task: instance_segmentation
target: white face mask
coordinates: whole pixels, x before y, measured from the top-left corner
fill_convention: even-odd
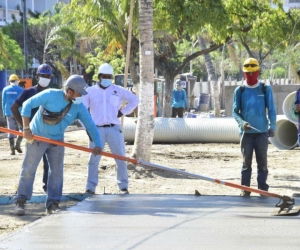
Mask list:
[[[182,86],[180,85],[176,85],[176,88],[178,91],[182,90]]]
[[[42,87],[47,87],[49,84],[51,79],[40,77],[39,80],[38,84]]]
[[[12,81],[11,80],[10,85],[15,86],[17,86],[19,82],[20,81],[14,80],[16,81]]]
[[[82,97],[76,97],[75,99],[71,99],[73,103],[74,104],[78,104],[82,103]]]

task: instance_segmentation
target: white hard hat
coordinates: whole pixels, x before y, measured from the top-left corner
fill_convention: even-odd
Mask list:
[[[98,70],[98,74],[104,74],[113,75],[114,71],[113,73],[113,68],[110,64],[106,63],[105,63],[101,65]]]

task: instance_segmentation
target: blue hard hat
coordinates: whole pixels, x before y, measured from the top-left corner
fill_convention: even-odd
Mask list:
[[[52,74],[52,70],[50,66],[47,64],[42,64],[38,67],[37,72],[37,74],[41,74],[50,75]]]

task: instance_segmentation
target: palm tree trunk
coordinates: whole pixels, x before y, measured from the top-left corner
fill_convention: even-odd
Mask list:
[[[215,116],[218,117],[220,116],[220,105],[219,94],[217,78],[215,71],[214,66],[211,59],[210,54],[205,54],[204,56],[206,69],[207,69],[209,81],[212,83],[213,89],[213,95],[215,106]],[[206,49],[206,44],[204,39],[200,36],[198,36],[199,44],[199,45],[202,50]]]
[[[132,157],[145,160],[150,162],[152,144],[154,132],[154,69],[153,26],[153,13],[152,0],[139,0],[139,19],[140,47],[140,97],[141,103],[139,104],[137,128],[135,134],[135,142],[132,153]]]

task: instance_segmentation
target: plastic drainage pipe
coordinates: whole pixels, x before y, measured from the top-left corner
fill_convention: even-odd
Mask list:
[[[296,91],[295,91],[291,93],[284,99],[282,109],[284,114],[288,120],[294,123],[298,123],[298,119],[293,117],[292,114],[293,111],[292,110],[294,102]]]
[[[164,118],[154,118],[154,134],[153,143],[204,143],[208,142],[213,143],[238,143],[240,142],[238,125],[234,118]],[[134,142],[136,125],[133,119],[129,118],[125,118],[123,129],[125,141],[130,143]]]
[[[292,149],[298,146],[298,132],[297,125],[286,118],[288,117],[282,116],[277,116],[275,137],[269,137],[269,141],[276,147],[279,149],[283,150],[287,150]]]

